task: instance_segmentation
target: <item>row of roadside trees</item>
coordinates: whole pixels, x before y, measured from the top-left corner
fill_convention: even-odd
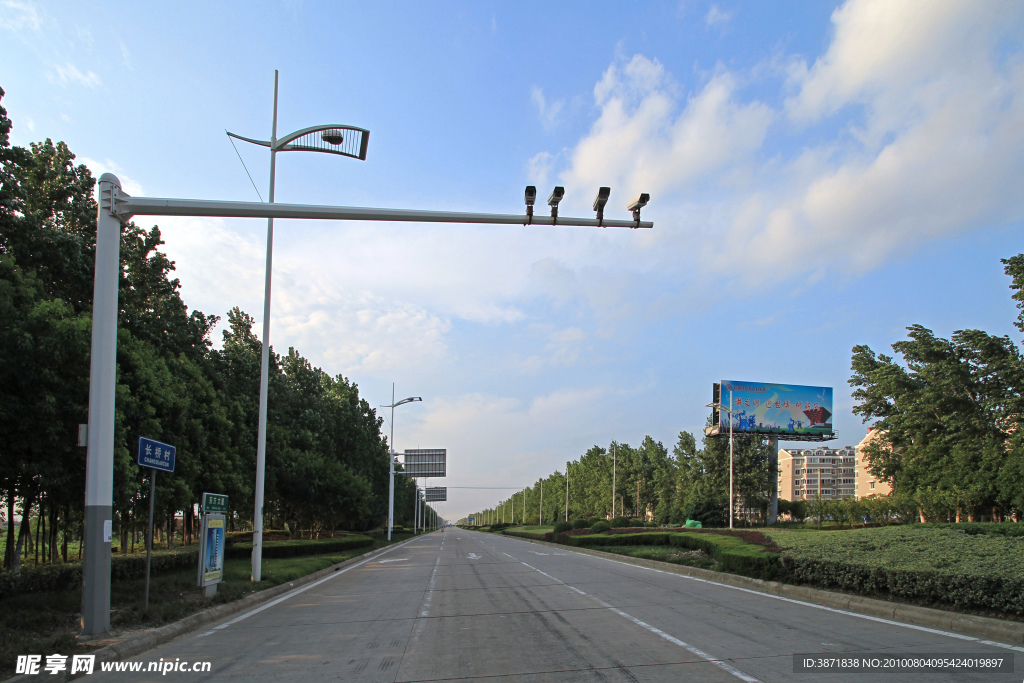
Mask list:
[[[853,347],[850,383],[857,413],[877,431],[857,456],[868,460],[868,471],[894,488],[891,497],[842,502],[812,500],[793,506],[782,500],[779,512],[841,522],[868,517],[880,521],[937,521],[1020,520],[1024,512],[1024,361],[1019,344],[1007,336],[998,336],[979,330],[958,330],[947,340],[921,325],[910,326],[908,339],[892,344],[895,355],[877,354],[863,344]],[[691,433],[681,432],[671,452],[648,435],[637,448],[614,442],[607,448],[595,446],[560,470],[473,516],[497,522],[554,524],[558,520],[612,515],[613,464],[609,454],[616,453],[614,504],[616,516],[651,518],[661,524],[679,524],[690,518],[712,525],[727,522],[729,462],[727,438],[705,438],[699,446]],[[769,443],[765,437],[736,437],[735,494],[755,516],[763,518],[774,472],[769,471]],[[1024,253],[1002,261],[1019,314],[1014,326],[1024,333]]]
[[[25,149],[9,145],[10,121],[0,106],[0,498],[7,523],[4,568],[18,568],[18,551],[41,545],[43,561],[68,560],[68,542],[80,538],[84,497],[85,449],[77,446],[77,425],[87,422],[92,290],[97,207],[93,197],[94,179],[63,142],[42,141]],[[261,342],[252,332],[254,318],[237,308],[230,310],[220,349],[212,347],[211,332],[219,318],[186,307],[172,264],[160,250],[161,230],[130,223],[122,229],[114,472],[114,524],[122,553],[144,524],[148,511],[148,473],[134,463],[139,435],[176,445],[178,453],[175,473],[157,478],[156,525],[168,527],[176,511],[184,512],[184,541],[191,540],[193,507],[204,491],[228,494],[235,526],[245,527],[252,520]],[[380,433],[381,419],[346,377],[326,374],[291,347],[286,354],[271,353],[266,489],[267,526],[309,535],[336,528],[367,529],[385,521],[388,495],[388,445]],[[412,512],[412,483],[400,477],[396,484],[396,515],[401,521]],[[17,539],[13,533],[16,519],[23,521]]]

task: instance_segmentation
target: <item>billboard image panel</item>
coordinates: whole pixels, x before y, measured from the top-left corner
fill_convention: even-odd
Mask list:
[[[755,433],[785,435],[832,435],[833,393],[832,387],[826,387],[724,380],[720,385],[720,402],[734,411],[732,415],[721,410],[719,434],[729,431],[731,418],[733,433]]]

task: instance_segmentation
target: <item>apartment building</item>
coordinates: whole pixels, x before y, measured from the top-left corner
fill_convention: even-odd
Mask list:
[[[820,495],[823,500],[834,500],[865,497],[871,495],[887,495],[892,491],[887,481],[879,480],[868,472],[867,463],[860,451],[875,438],[876,433],[873,429],[856,447],[848,446],[837,449],[823,447],[779,449],[778,497],[789,500],[815,499]]]
[[[888,495],[892,490],[889,482],[877,478],[868,472],[867,465],[868,463],[862,454],[863,448],[876,438],[878,434],[877,430],[870,430],[863,440],[858,444],[855,459],[856,497],[861,498],[872,495]]]
[[[823,447],[779,449],[778,496],[788,500],[816,499],[819,495],[824,500],[835,500],[851,498],[856,495],[855,450],[852,446],[837,449]]]

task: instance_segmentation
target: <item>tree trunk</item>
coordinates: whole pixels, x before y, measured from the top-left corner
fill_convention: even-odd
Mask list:
[[[58,534],[59,530],[59,517],[57,505],[52,502],[50,504],[50,545],[49,560],[50,564],[56,564],[58,555],[57,551],[59,538]]]
[[[40,536],[44,526],[44,518],[42,513],[43,509],[43,500],[41,496],[37,515],[36,536],[34,554],[35,564],[39,565],[40,543]]]
[[[20,572],[21,552],[27,536],[31,541],[31,532],[29,528],[30,521],[29,516],[32,502],[31,498],[26,496],[23,500],[23,512],[22,521],[19,530],[17,543],[13,558],[12,566],[12,570],[15,574]]]
[[[62,548],[62,555],[64,564],[68,562],[68,543],[69,529],[70,507],[70,503],[65,503],[64,514],[64,532]]]
[[[8,490],[7,500],[8,504],[8,530],[6,537],[4,561],[3,565],[5,569],[11,569],[14,560],[15,536],[15,513],[14,502],[15,490],[13,486]]]

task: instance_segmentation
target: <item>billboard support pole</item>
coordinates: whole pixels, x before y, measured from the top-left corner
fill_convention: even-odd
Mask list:
[[[730,456],[730,477],[729,500],[729,529],[733,530],[734,504],[734,461],[733,416],[732,412],[733,400],[733,392],[730,388],[730,398],[729,421],[730,427],[729,434]]]
[[[778,514],[778,452],[779,448],[778,444],[779,440],[777,436],[770,436],[769,441],[770,452],[769,459],[769,464],[770,486],[771,494],[769,503],[767,525],[772,526],[777,522]]]

